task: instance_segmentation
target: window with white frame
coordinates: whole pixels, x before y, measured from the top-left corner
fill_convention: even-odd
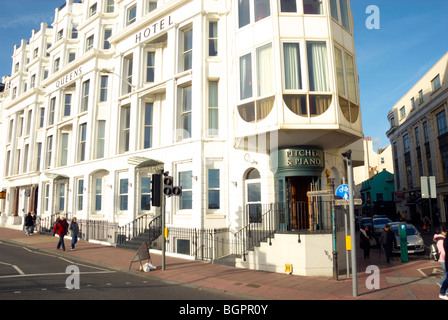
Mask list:
[[[218,81],[213,80],[209,80],[208,85],[208,133],[210,136],[214,136],[218,135],[219,131],[219,122],[218,89]]]
[[[303,0],[303,10],[304,14],[319,14],[317,15],[323,14],[323,5],[322,0]]]
[[[40,143],[37,143],[36,154],[36,171],[40,171],[40,166],[42,154],[42,143],[38,142]]]
[[[30,134],[32,118],[32,110],[30,110],[32,109],[28,110],[27,115],[26,133],[27,136],[31,135]]]
[[[81,162],[86,160],[86,153],[87,125],[88,124],[84,123],[79,125],[79,144],[78,153],[79,151],[78,157],[78,161]]]
[[[123,178],[119,180],[119,210],[122,211],[127,211],[128,209],[128,193],[129,185],[128,178]]]
[[[155,0],[147,0],[147,11],[148,13],[153,11],[157,9],[157,2],[159,1]]]
[[[239,29],[249,24],[253,21],[257,22],[266,18],[271,15],[270,4],[270,0],[238,0],[238,13]]]
[[[345,118],[353,124],[359,117],[359,109],[357,91],[356,75],[354,62],[354,58],[349,54],[335,47],[336,72],[337,74],[337,85],[339,97],[339,104],[342,112]]]
[[[60,64],[60,58],[58,58],[54,60],[53,68],[53,72],[56,73],[58,70],[59,72]]]
[[[302,88],[301,60],[300,47],[300,43],[283,43],[284,61],[284,66],[285,90],[301,90]]]
[[[351,30],[349,17],[349,13],[347,0],[330,0],[331,14],[332,18],[334,19],[342,25],[346,30],[350,32]]]
[[[49,211],[50,207],[49,208],[50,202],[50,185],[49,183],[45,183],[44,186],[44,209],[47,213]]]
[[[106,13],[114,13],[115,5],[115,1],[113,0],[107,0],[106,5]]]
[[[191,138],[192,132],[192,89],[191,85],[179,88],[179,99],[180,103],[179,110],[179,124],[178,128],[181,132],[181,134],[178,134],[178,138],[185,139]]]
[[[58,205],[57,210],[61,212],[65,211],[65,206],[66,200],[65,202],[66,196],[66,183],[59,183],[58,186]]]
[[[142,211],[148,211],[150,210],[151,198],[151,178],[149,177],[144,176],[140,177],[140,208],[138,208]]]
[[[151,83],[155,81],[155,52],[147,52],[146,67],[146,82]]]
[[[30,88],[34,88],[36,84],[36,76],[35,74],[31,76],[31,79]]]
[[[90,80],[87,80],[82,83],[82,88],[81,107],[81,112],[84,112],[88,110],[89,104],[89,98],[90,84]]]
[[[91,17],[97,13],[97,3],[93,4],[89,9],[89,17]]]
[[[86,48],[85,52],[89,51],[89,50],[93,49],[94,43],[94,35],[89,36],[86,40]]]
[[[48,170],[51,166],[52,157],[53,143],[53,136],[51,135],[47,137],[47,142],[46,151],[47,149],[46,156],[46,166],[45,166]]]
[[[240,98],[241,102],[238,108],[239,114],[244,121],[248,122],[257,122],[267,117],[273,107],[275,98],[274,95],[274,88],[272,80],[274,77],[274,72],[272,58],[272,44],[270,43],[255,49],[255,62],[252,58],[252,52],[240,57]],[[255,68],[256,83],[252,82],[253,68]]]
[[[137,6],[136,4],[127,9],[126,25],[128,26],[129,25],[134,24],[132,23],[136,22]]]
[[[208,192],[207,196],[208,208],[210,210],[215,210],[220,209],[220,170],[218,169],[208,169],[208,186],[207,184]]]
[[[120,153],[128,152],[130,148],[130,107],[131,106],[127,105],[121,107],[120,118]]]
[[[22,172],[28,172],[28,164],[29,148],[29,144],[26,144],[24,150],[22,169]]]
[[[147,149],[152,147],[153,133],[153,103],[145,103],[143,111],[143,149]]]
[[[127,56],[124,59],[123,68],[124,66],[123,73],[123,94],[131,93],[132,91],[132,86],[133,66],[133,56],[132,54]]]
[[[182,194],[180,198],[179,205],[179,209],[182,210],[187,210],[192,209],[192,171],[190,170],[188,171],[183,171],[179,172],[179,184],[182,188]]]
[[[97,211],[97,212],[102,210],[102,204],[103,184],[103,178],[101,177],[96,177],[94,181],[95,185],[95,193],[94,210]]]
[[[71,33],[71,39],[77,39],[78,37],[78,26],[73,25]]]
[[[108,81],[109,77],[107,76],[101,76],[100,85],[100,102],[104,102],[107,101],[108,97]]]
[[[293,13],[297,12],[297,7],[296,0],[281,0],[280,3],[280,8],[281,12],[289,12]]]
[[[55,116],[56,99],[54,96],[50,101],[49,116],[48,121],[48,125],[52,125],[54,124]]]
[[[67,132],[62,132],[61,139],[61,153],[60,164],[61,166],[65,166],[68,164],[69,148],[69,133]]]
[[[44,127],[45,113],[45,108],[40,108],[39,123],[39,128],[43,128]]]
[[[59,30],[57,34],[57,41],[61,40],[63,37],[63,29],[61,30]]]
[[[69,63],[75,60],[76,58],[76,52],[72,51],[73,52],[69,52],[68,59],[68,63]]]
[[[82,211],[83,209],[84,190],[84,179],[80,178],[76,180],[76,211]]]
[[[182,47],[182,63],[181,70],[184,71],[192,69],[192,65],[193,43],[193,30],[194,29],[191,28],[181,31]]]
[[[261,183],[259,171],[255,169],[250,169],[245,176],[246,198],[246,206],[248,215],[246,218],[248,223],[262,223],[261,187]]]
[[[105,29],[104,32],[104,36],[103,49],[107,50],[111,48],[109,40],[108,42],[109,39],[112,35],[112,30],[110,29]]]
[[[105,133],[106,121],[104,120],[98,120],[97,135],[96,155],[96,159],[102,158],[104,157],[105,147]]]
[[[4,170],[5,176],[9,176],[10,175],[9,170],[10,172],[10,162],[11,152],[9,149],[6,154],[5,167],[5,172]]]
[[[64,105],[64,109],[63,116],[66,117],[70,116],[71,112],[72,96],[72,94],[71,93],[67,93],[65,94]]]
[[[217,56],[218,54],[218,21],[209,21],[209,52],[209,56]]]

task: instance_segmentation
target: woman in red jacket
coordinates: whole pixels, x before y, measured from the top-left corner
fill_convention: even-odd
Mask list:
[[[63,252],[65,249],[64,237],[67,233],[68,227],[69,227],[67,221],[66,222],[65,217],[62,216],[57,222],[55,226],[54,225],[53,235],[55,235],[57,233],[59,236],[59,241],[57,246],[57,250],[59,250],[62,245]]]

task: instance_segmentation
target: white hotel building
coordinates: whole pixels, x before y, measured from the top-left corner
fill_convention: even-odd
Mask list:
[[[169,172],[183,189],[182,197],[167,198],[166,217],[168,226],[228,230],[227,242],[232,243],[238,232],[250,224],[259,231],[270,212],[275,212],[276,234],[269,247],[288,248],[281,258],[261,247],[247,255],[240,266],[279,271],[287,264],[294,264],[294,274],[331,274],[331,226],[319,220],[309,204],[299,208],[299,203],[307,203],[307,190],[329,189],[329,179],[334,178],[336,186],[346,177],[346,165],[340,153],[351,148],[355,166],[363,163],[362,144],[350,145],[363,137],[360,108],[352,16],[349,0],[91,0],[77,1],[69,0],[55,11],[55,18],[51,27],[43,23],[29,40],[14,48],[11,76],[4,77],[5,89],[0,93],[2,132],[3,139],[0,146],[1,187],[6,193],[6,199],[0,201],[1,225],[21,225],[23,214],[34,210],[42,218],[63,213],[81,220],[107,221],[122,226],[142,216],[154,218],[160,214],[160,209],[150,206],[150,180],[155,167]],[[172,252],[183,252],[191,240],[170,238]]]

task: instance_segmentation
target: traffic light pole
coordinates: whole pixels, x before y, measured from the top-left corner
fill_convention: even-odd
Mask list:
[[[166,237],[165,239],[166,217],[165,211],[166,205],[166,198],[162,191],[160,195],[161,199],[161,213],[162,227],[161,225],[162,233],[162,270],[164,271],[166,268],[165,260],[166,254]],[[164,179],[161,179],[161,190],[163,190],[164,184]]]

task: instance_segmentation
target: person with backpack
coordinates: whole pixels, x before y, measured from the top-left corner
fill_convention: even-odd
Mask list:
[[[445,240],[448,229],[446,226],[442,226],[440,229],[439,233],[434,235],[433,240],[435,243],[437,248],[438,256],[438,261],[441,265],[444,273],[443,277],[438,283],[441,287],[443,283],[447,277],[447,273],[445,261],[445,251],[443,245],[444,240]]]
[[[54,235],[57,233],[59,236],[59,241],[57,246],[57,250],[59,250],[62,245],[63,252],[64,250],[65,252],[65,247],[64,238],[67,233],[69,227],[67,221],[66,221],[64,216],[61,216],[59,220],[57,222],[54,227],[53,234]]]

